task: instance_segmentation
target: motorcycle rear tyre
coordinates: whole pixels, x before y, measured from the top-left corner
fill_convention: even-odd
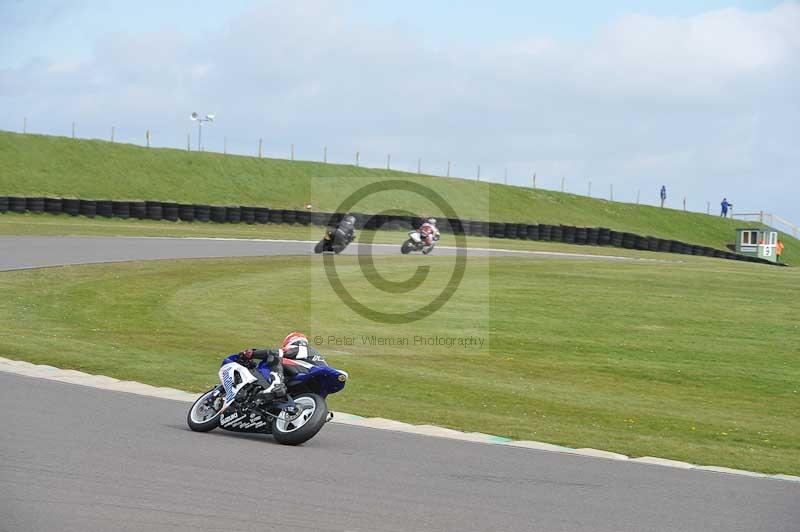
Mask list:
[[[409,240],[405,241],[401,247],[401,253],[403,254],[407,254],[414,250],[416,246],[415,245],[413,241],[414,240],[408,239]]]

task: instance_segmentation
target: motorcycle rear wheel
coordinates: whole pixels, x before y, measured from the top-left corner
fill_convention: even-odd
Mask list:
[[[213,395],[217,388],[213,388],[201,396],[192,406],[187,416],[187,424],[191,430],[199,432],[208,432],[218,427],[221,410],[223,404],[224,395],[220,395],[214,398]]]
[[[317,254],[323,253],[325,240],[323,239],[316,244],[314,248],[314,252]]]
[[[401,253],[403,254],[407,254],[411,252],[416,247],[413,241],[414,240],[408,239],[409,240],[405,241],[401,247]]]
[[[289,415],[285,411],[280,413],[277,419],[273,419],[271,429],[273,436],[278,443],[286,445],[298,445],[307,441],[316,435],[325,423],[328,415],[327,405],[324,399],[315,393],[304,393],[294,397],[294,402],[304,407],[300,413],[294,416]]]

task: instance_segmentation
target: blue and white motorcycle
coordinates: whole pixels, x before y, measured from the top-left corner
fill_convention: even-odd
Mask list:
[[[219,372],[221,384],[203,394],[192,406],[187,417],[188,426],[194,431],[207,432],[219,427],[229,431],[272,434],[276,442],[287,445],[296,445],[304,443],[316,435],[326,422],[332,420],[333,414],[329,413],[325,399],[328,395],[342,390],[349,376],[347,372],[330,367],[320,356],[311,361],[283,358],[284,379],[287,389],[287,395],[265,401],[260,393],[272,378],[266,361],[262,361],[252,370],[238,363],[236,354],[224,359]]]

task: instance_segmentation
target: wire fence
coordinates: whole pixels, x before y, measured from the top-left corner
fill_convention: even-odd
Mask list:
[[[423,158],[416,157],[414,168],[400,168],[393,162],[392,153],[387,153],[382,162],[374,155],[367,157],[359,150],[353,150],[348,160],[329,161],[329,148],[326,144],[319,148],[318,158],[297,158],[296,144],[292,143],[282,150],[273,145],[268,145],[263,138],[245,138],[223,135],[221,151],[208,149],[202,139],[203,122],[199,122],[195,135],[191,129],[186,132],[185,143],[155,146],[156,137],[151,129],[141,130],[111,126],[106,137],[89,139],[151,147],[179,148],[191,152],[204,152],[228,155],[303,161],[330,164],[352,164],[357,167],[392,170],[443,177],[464,179],[523,188],[556,191],[613,202],[641,204],[641,189],[636,189],[635,200],[622,202],[619,189],[615,200],[614,184],[608,184],[608,194],[594,186],[591,179],[568,179],[564,176],[560,178],[560,186],[553,187],[543,186],[552,183],[552,179],[544,180],[533,170],[529,173],[530,181],[524,185],[508,182],[508,167],[504,171],[502,180],[482,174],[480,164],[473,165],[474,171],[472,175],[456,175],[454,161],[447,160],[446,171],[436,172],[425,166]],[[732,204],[729,208],[731,218],[754,221],[756,216],[761,223],[780,230],[776,224],[786,228],[796,238],[800,237],[798,226],[776,215],[766,212],[733,214]],[[689,195],[679,195],[679,210],[712,215],[712,201],[705,201],[705,209],[689,208]],[[646,205],[670,208],[664,199],[654,194],[653,198],[659,198],[651,204],[645,201]],[[76,135],[76,121],[71,123],[71,139],[86,139]],[[23,118],[22,134],[31,133],[27,118]],[[575,183],[579,181],[581,190],[577,190]]]

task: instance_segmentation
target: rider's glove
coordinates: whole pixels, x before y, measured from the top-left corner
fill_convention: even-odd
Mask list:
[[[251,348],[247,348],[239,353],[240,356],[247,360],[252,360],[253,354],[253,349]]]

